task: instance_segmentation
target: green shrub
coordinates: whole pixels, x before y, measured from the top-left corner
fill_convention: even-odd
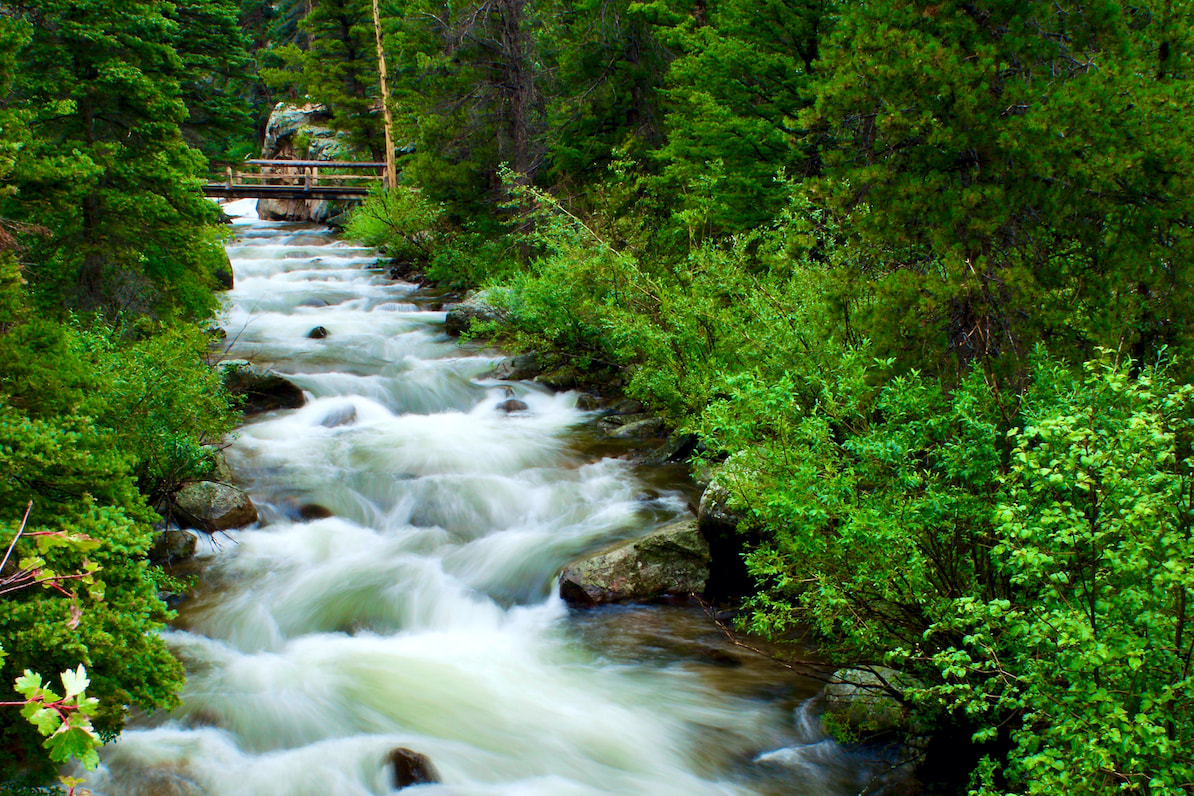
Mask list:
[[[8,654],[0,671],[0,683],[10,683],[26,668],[50,674],[84,665],[92,680],[87,693],[101,701],[93,724],[102,737],[113,738],[125,721],[126,705],[149,709],[172,706],[182,682],[182,667],[169,653],[157,632],[168,617],[146,558],[156,517],[148,501],[183,478],[198,475],[205,462],[200,445],[220,437],[230,426],[227,400],[203,359],[204,337],[197,329],[169,328],[140,341],[129,341],[104,330],[81,331],[52,321],[32,319],[0,334],[0,546],[9,547],[28,503],[33,502],[25,535],[15,549],[16,560],[35,554],[32,534],[79,533],[96,543],[87,550],[58,546],[42,552],[46,571],[81,572],[96,566],[96,589],[34,588],[7,595],[0,616],[0,644]],[[25,766],[46,774],[50,769],[37,732],[15,711],[0,713],[0,782]]]

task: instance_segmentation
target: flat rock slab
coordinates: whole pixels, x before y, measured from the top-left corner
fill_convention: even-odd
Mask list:
[[[709,575],[710,557],[709,546],[700,532],[695,520],[683,520],[660,528],[640,538],[620,543],[597,554],[571,564],[561,573],[560,592],[562,598],[575,605],[594,605],[606,603],[657,599],[668,595],[683,596],[703,593]]]

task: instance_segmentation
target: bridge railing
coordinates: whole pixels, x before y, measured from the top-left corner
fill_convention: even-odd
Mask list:
[[[255,159],[244,161],[245,170],[236,170],[230,166],[225,169],[222,181],[213,180],[205,186],[205,193],[212,196],[236,197],[253,196],[270,196],[299,198],[308,195],[314,198],[352,197],[366,195],[372,183],[384,183],[385,162],[329,161]]]
[[[308,188],[323,185],[343,185],[347,182],[384,182],[385,162],[289,160],[252,159],[245,161],[245,165],[258,167],[253,171],[235,171],[229,166],[225,171],[226,184],[230,188],[239,181],[252,181],[260,184],[302,186]],[[353,170],[374,170],[366,173],[343,173],[344,169]]]

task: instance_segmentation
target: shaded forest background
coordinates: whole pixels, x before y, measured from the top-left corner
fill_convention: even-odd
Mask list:
[[[745,628],[775,637],[810,636],[835,659],[892,664],[923,684],[906,695],[916,730],[962,740],[945,752],[966,769],[965,787],[984,793],[1188,793],[1194,790],[1194,594],[1191,367],[1191,5],[1185,0],[1054,2],[485,0],[380,2],[402,180],[358,210],[349,231],[445,285],[480,289],[510,312],[512,344],[551,353],[578,384],[611,382],[702,439],[701,452],[746,518],[740,529],[754,589],[742,614]],[[126,0],[0,2],[0,303],[0,516],[9,541],[31,499],[30,531],[87,534],[107,590],[102,602],[68,589],[5,593],[3,681],[32,664],[48,673],[86,662],[103,734],[119,731],[125,705],[170,706],[182,672],[152,632],[165,619],[160,574],[143,562],[156,509],[172,484],[212,467],[207,447],[232,425],[231,410],[201,358],[224,259],[216,209],[198,193],[207,169],[251,155],[274,102],[322,103],[361,158],[384,156],[371,8],[359,0]],[[46,766],[38,734],[17,716],[0,719],[3,772]],[[46,569],[78,571],[84,555],[70,546],[44,553]]]

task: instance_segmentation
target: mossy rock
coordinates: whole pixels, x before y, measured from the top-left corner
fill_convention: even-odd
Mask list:
[[[684,520],[661,527],[640,538],[620,543],[569,566],[561,573],[560,591],[561,597],[572,604],[589,605],[629,601],[646,601],[668,596],[687,596],[703,593],[709,576],[710,556],[709,547],[700,533],[695,520]]]
[[[887,667],[872,666],[836,670],[824,688],[825,711],[822,717],[822,725],[825,732],[840,738],[857,739],[909,730],[909,710],[904,696],[906,692],[921,685],[916,679]]]
[[[174,496],[174,514],[180,520],[209,533],[243,527],[258,520],[257,509],[246,493],[232,486],[212,481],[201,481],[185,485]]]

